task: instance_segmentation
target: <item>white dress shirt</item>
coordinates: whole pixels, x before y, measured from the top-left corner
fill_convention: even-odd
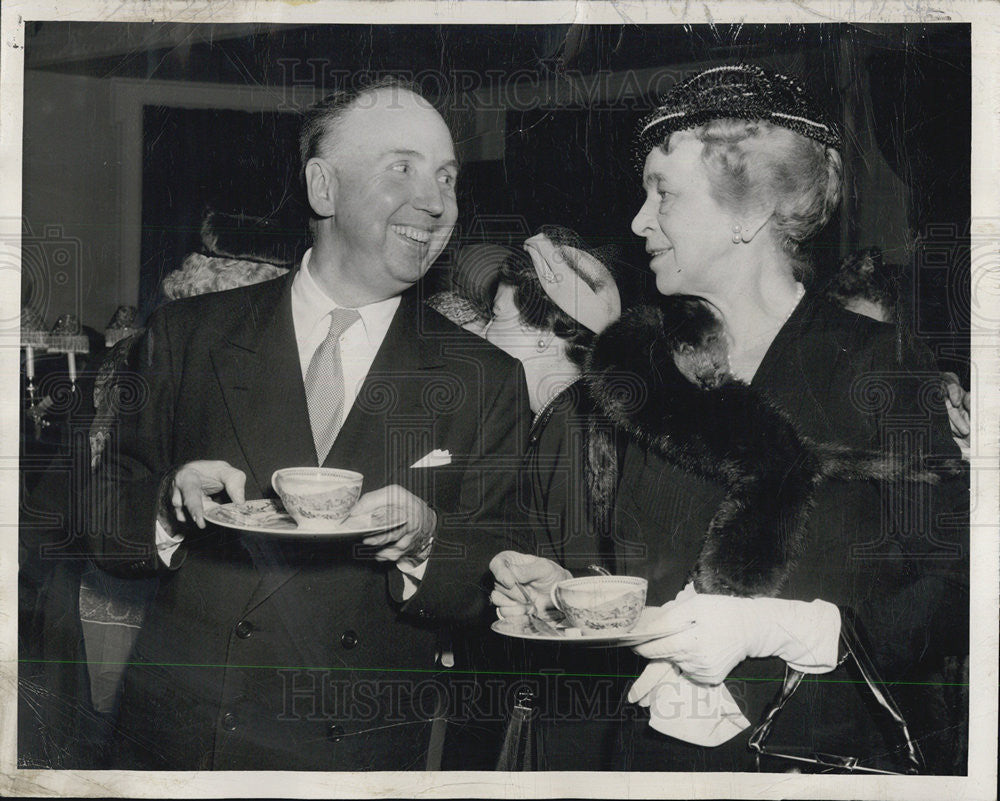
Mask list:
[[[383,341],[401,300],[397,296],[356,308],[361,318],[347,328],[340,338],[342,367],[344,380],[343,421],[347,417]],[[330,323],[329,315],[332,310],[342,307],[326,295],[309,271],[310,250],[303,255],[302,266],[294,278],[291,289],[292,315],[303,381],[311,359],[328,334]]]
[[[397,296],[356,308],[361,318],[344,331],[340,339],[344,389],[343,419],[346,420],[387,332],[400,303],[401,298]],[[291,290],[292,314],[301,372],[304,380],[311,359],[329,332],[329,313],[340,306],[326,295],[309,271],[310,249],[303,256],[301,268],[293,278]],[[156,543],[160,558],[169,566],[173,554],[183,539],[183,534],[172,534],[158,521],[156,525]],[[425,560],[414,566],[397,561],[396,566],[403,573],[404,585],[403,600],[412,596],[426,568]]]

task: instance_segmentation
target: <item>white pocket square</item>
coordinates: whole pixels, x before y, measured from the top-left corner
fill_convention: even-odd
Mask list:
[[[427,454],[412,465],[410,469],[417,469],[444,466],[451,464],[451,456],[449,450],[435,450]]]

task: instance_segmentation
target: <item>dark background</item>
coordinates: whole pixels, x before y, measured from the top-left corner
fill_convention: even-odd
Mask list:
[[[630,152],[631,129],[655,93],[706,65],[745,60],[798,75],[845,126],[845,196],[841,211],[814,246],[821,275],[850,250],[880,245],[891,263],[902,264],[910,306],[906,319],[937,353],[943,367],[957,371],[968,383],[970,66],[969,26],[953,24],[928,25],[462,26],[186,26],[169,25],[29,23],[28,68],[98,78],[250,85],[269,91],[316,87],[320,95],[372,75],[399,73],[415,78],[429,96],[453,105],[455,93],[473,86],[501,87],[504,122],[501,152],[486,158],[465,155],[460,183],[460,228],[453,245],[472,239],[516,240],[546,222],[573,226],[592,244],[619,244],[637,282],[645,281],[644,257],[627,226],[641,198]],[[271,216],[289,231],[301,231],[306,217],[298,183],[294,136],[298,107],[290,101],[277,110],[254,112],[147,105],[143,117],[141,265],[120,265],[120,270],[141,270],[140,297],[120,301],[138,303],[143,317],[160,302],[158,281],[199,245],[198,226],[208,207]],[[595,75],[632,76],[629,90],[553,102],[530,95],[532,85],[569,87]],[[877,155],[909,190],[897,196],[876,195],[880,179],[870,166]],[[908,229],[890,234],[879,215],[896,215]],[[454,253],[445,253],[436,271],[448,270]],[[452,109],[452,127],[471,112]]]

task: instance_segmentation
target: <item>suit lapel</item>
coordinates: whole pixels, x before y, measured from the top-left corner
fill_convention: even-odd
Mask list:
[[[370,370],[323,466],[356,470],[365,476],[363,491],[367,492],[393,482],[402,481],[402,472],[417,458],[430,450],[429,436],[403,437],[391,436],[395,426],[411,431],[414,418],[428,414],[422,396],[424,382],[419,378],[423,371],[442,366],[439,344],[420,336],[420,315],[424,311],[416,291],[410,290],[404,294]],[[244,613],[265,601],[300,571],[286,564],[279,547],[264,541],[251,551],[262,577]],[[251,438],[261,458],[277,440],[275,431],[263,428]],[[308,440],[298,444],[299,450],[306,449],[315,464],[315,456],[307,414],[304,410],[305,434],[288,426],[286,434]],[[294,363],[302,409],[306,410],[304,390],[297,358]],[[433,423],[429,420],[428,425],[417,428],[430,432]],[[294,334],[289,347],[295,352]]]
[[[290,276],[281,281],[269,282],[253,299],[243,325],[230,337],[212,350],[213,364],[234,430],[259,495],[269,495],[271,473],[280,467],[314,465],[316,461],[291,312]]]
[[[393,431],[425,416],[428,412],[423,395],[425,371],[443,366],[439,343],[421,335],[421,313],[426,311],[414,289],[404,294],[380,348],[347,418],[325,462],[325,466],[353,468],[366,476],[364,491],[373,490],[392,482],[413,461],[403,462],[417,446],[409,447],[402,453]]]

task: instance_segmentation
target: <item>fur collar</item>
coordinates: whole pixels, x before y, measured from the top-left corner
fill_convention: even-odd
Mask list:
[[[595,408],[630,437],[681,468],[727,487],[727,494],[710,525],[691,578],[699,592],[748,596],[775,596],[781,591],[803,546],[804,536],[817,485],[827,476],[847,479],[900,478],[933,481],[935,477],[892,463],[882,455],[815,443],[800,434],[786,414],[748,385],[731,378],[726,371],[725,343],[715,318],[700,302],[676,298],[660,307],[633,307],[596,339],[586,361],[585,377]]]

